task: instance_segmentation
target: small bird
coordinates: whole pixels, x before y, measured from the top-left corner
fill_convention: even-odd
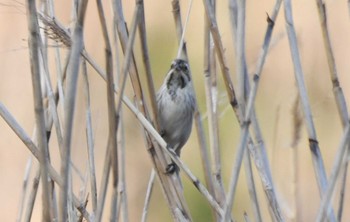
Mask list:
[[[170,69],[165,78],[164,82],[159,90],[157,94],[157,101],[160,130],[160,134],[167,143],[169,147],[173,149],[178,156],[180,156],[181,149],[187,141],[191,132],[194,112],[195,108],[195,100],[188,63],[184,60],[180,59],[175,59],[172,63]],[[166,169],[167,173],[172,173],[179,170],[175,163],[171,163]]]

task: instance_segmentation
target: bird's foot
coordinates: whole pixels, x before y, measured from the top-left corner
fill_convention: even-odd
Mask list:
[[[178,172],[179,168],[178,167],[175,163],[173,163],[169,164],[166,168],[166,174],[172,174],[176,172]]]

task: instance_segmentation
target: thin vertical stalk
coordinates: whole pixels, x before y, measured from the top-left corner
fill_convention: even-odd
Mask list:
[[[254,214],[255,218],[255,221],[260,222],[262,222],[263,221],[261,215],[260,206],[258,201],[257,192],[256,192],[254,179],[251,164],[251,158],[249,155],[248,150],[246,150],[246,152],[244,155],[244,164],[247,180],[247,184],[250,197]]]
[[[32,187],[31,188],[30,195],[28,198],[27,206],[26,208],[26,212],[24,216],[24,222],[30,222],[31,220],[32,215],[34,206],[37,193],[39,185],[40,179],[40,167],[37,168],[36,173],[33,179]]]
[[[125,160],[126,156],[125,137],[125,126],[123,120],[123,111],[122,107],[119,113],[120,118],[119,122],[117,140],[117,144],[119,156],[119,172],[120,178],[118,186],[119,192],[119,197],[120,203],[118,207],[119,212],[118,213],[120,219],[120,210],[122,214],[123,221],[129,221],[128,210],[128,205],[126,179],[126,164]],[[117,28],[115,23],[113,23],[113,35],[114,53],[115,57],[114,62],[115,70],[114,68],[115,81],[115,85],[119,85],[119,79],[121,70],[120,59],[120,49],[118,43],[118,39]],[[114,88],[113,91],[114,94]]]
[[[246,0],[239,0],[237,1],[230,1],[236,3],[230,3],[237,6],[237,15],[231,15],[231,19],[237,17],[231,22],[233,31],[235,37],[236,47],[236,70],[238,78],[238,101],[241,112],[244,113],[246,108],[246,104],[249,90],[249,83],[247,69],[245,50],[245,28],[246,6]],[[245,167],[248,188],[252,203],[254,215],[257,221],[261,221],[261,215],[255,187],[255,184],[252,171],[250,158],[247,151],[243,155]],[[243,146],[246,147],[247,143]],[[249,125],[246,126],[249,127]]]
[[[248,77],[246,71],[245,44],[245,16],[246,6],[245,0],[234,0],[232,1],[236,1],[237,7],[237,24],[235,33],[236,33],[235,37],[236,47],[236,70],[238,79],[237,96],[239,106],[243,114],[246,106],[247,92],[246,87],[248,83]]]
[[[116,110],[114,96],[113,64],[112,51],[108,34],[107,26],[104,12],[101,0],[96,0],[98,13],[99,15],[105,46],[105,52],[107,84],[107,94],[108,116],[109,130],[108,141],[108,145],[107,149],[111,150],[113,181],[113,194],[112,199],[110,220],[115,221],[117,216],[116,211],[117,207],[116,207],[118,196],[118,191],[117,193],[119,179],[118,164],[117,134],[116,136],[118,126],[119,116],[118,109],[116,114]]]
[[[105,204],[105,201],[107,190],[109,179],[110,172],[111,166],[110,168],[111,160],[111,151],[110,149],[106,149],[106,152],[104,160],[103,173],[101,179],[100,190],[99,188],[98,202],[95,217],[95,221],[98,222],[102,221],[102,216]]]
[[[144,5],[144,1],[142,0],[136,0],[136,3],[139,4],[140,10],[140,19],[138,25],[139,33],[141,45],[141,49],[143,62],[145,69],[147,84],[148,90],[150,95],[149,96],[151,104],[151,108],[152,112],[150,112],[151,118],[154,123],[156,127],[156,129],[159,129],[158,122],[157,117],[158,119],[157,108],[156,97],[156,93],[154,85],[153,76],[150,63],[149,52],[147,42],[147,37],[145,20]]]
[[[32,158],[31,155],[28,159],[26,164],[24,176],[22,186],[22,190],[21,194],[20,199],[17,216],[16,218],[16,222],[20,222],[23,215],[25,199],[26,199],[26,195],[28,191],[28,184],[30,173],[31,170],[33,165],[32,164]]]
[[[258,86],[259,80],[261,76],[262,70],[266,57],[270,43],[273,29],[280,7],[282,0],[276,0],[274,8],[272,15],[267,17],[268,26],[266,32],[264,40],[262,47],[257,64],[252,87],[250,90],[245,113],[246,118],[245,121],[252,121],[255,137],[259,144],[260,149],[258,155],[262,162],[263,171],[259,171],[262,178],[267,177],[267,178],[261,180],[265,183],[268,182],[269,186],[264,185],[270,189],[265,189],[267,196],[270,201],[270,208],[274,214],[274,217],[279,221],[283,220],[276,196],[273,183],[270,169],[265,146],[260,132],[260,128],[257,121],[253,105],[256,97]],[[252,155],[254,150],[250,149],[251,153]],[[261,162],[256,160],[255,162],[257,163]],[[256,164],[258,168],[259,169],[258,164]],[[251,120],[250,116],[251,114]]]
[[[218,100],[217,77],[216,68],[215,49],[213,43],[213,39],[210,32],[207,20],[205,20],[204,51],[205,52],[204,59],[204,68],[205,86],[207,105],[208,115],[209,133],[210,147],[212,155],[212,165],[214,189],[215,197],[221,206],[223,206],[225,201],[225,193],[222,182],[221,167],[220,147],[219,140],[218,112]],[[216,1],[212,0],[212,4],[215,11]]]
[[[338,76],[335,60],[330,38],[327,21],[327,16],[325,3],[321,0],[316,0],[318,11],[322,32],[327,59],[328,64],[333,88],[333,91],[336,102],[339,115],[340,115],[343,128],[344,128],[349,119],[348,111],[346,102]],[[348,162],[345,162],[345,166],[344,171],[342,175],[342,180],[340,189],[340,193],[338,213],[337,217],[338,221],[341,221],[342,215],[342,211],[344,203],[345,197],[346,181],[348,169]],[[350,147],[349,146],[348,151],[349,152]]]
[[[235,92],[231,78],[231,76],[226,59],[224,55],[224,48],[221,39],[220,34],[215,16],[215,14],[210,2],[210,0],[203,0],[203,2],[205,9],[208,22],[208,26],[210,27],[210,31],[214,41],[215,45],[216,52],[219,62],[222,74],[223,74],[224,81],[230,104],[234,110],[236,109],[238,105],[236,96]]]
[[[28,27],[30,35],[29,38],[29,48],[31,64],[32,81],[33,89],[34,101],[35,117],[37,129],[38,136],[37,137],[42,161],[40,166],[42,178],[42,187],[43,221],[51,221],[51,216],[50,212],[51,208],[51,205],[49,189],[48,172],[48,150],[46,134],[45,125],[44,110],[43,105],[40,78],[39,50],[40,43],[38,21],[36,8],[34,0],[28,0],[26,6],[27,4],[27,9]]]
[[[314,125],[306,88],[303,77],[304,75],[302,70],[298,47],[297,42],[296,34],[294,28],[291,3],[290,0],[284,0],[284,4],[286,27],[289,40],[290,49],[294,67],[295,76],[299,92],[300,99],[304,113],[304,118],[309,138],[309,145],[312,156],[313,163],[317,182],[318,182],[319,191],[321,196],[322,197],[327,187],[327,178],[322,157],[318,143],[317,137]],[[333,210],[332,211],[329,216],[329,220],[336,221]]]
[[[255,146],[250,139],[249,142],[248,147],[252,156],[254,157],[255,164],[259,172],[264,189],[267,197],[268,197],[270,206],[275,217],[279,221],[283,221],[283,219],[273,186],[270,172],[265,170],[269,170],[268,165],[267,157],[266,153],[259,128],[257,128],[257,122],[253,121],[256,136],[259,144],[261,148],[260,152],[257,151]],[[213,14],[213,11],[210,5],[208,0],[204,0],[203,3],[205,7],[207,18],[210,25],[211,34],[213,35],[216,50],[222,71],[230,103],[234,111],[239,122],[242,123],[244,118],[238,111],[238,106],[229,71],[226,64],[226,60],[224,56],[224,52],[216,20]],[[269,25],[265,38],[265,43],[270,41],[270,31],[272,31],[272,26]],[[275,4],[274,11],[274,15],[278,16],[277,15],[281,1],[277,0]],[[231,11],[238,8],[231,5]],[[236,19],[232,22],[237,23]],[[253,116],[252,120],[255,119],[254,115]],[[265,164],[260,164],[265,161]],[[264,59],[260,60],[264,62]]]
[[[30,138],[23,129],[9,112],[6,108],[1,102],[0,104],[0,115],[6,122],[11,128],[14,132],[21,140],[26,146],[32,154],[39,162],[41,164],[43,164],[44,160],[42,160],[42,156],[41,152]],[[62,178],[52,166],[51,164],[48,164],[48,174],[52,180],[53,179],[56,182],[61,189],[62,189],[64,183]],[[81,204],[78,199],[74,194],[73,196],[73,202],[76,208],[77,208],[87,221],[90,221],[90,218],[89,214],[86,210]]]
[[[65,222],[67,217],[67,203],[69,187],[70,162],[71,144],[73,128],[74,113],[77,84],[80,62],[80,54],[83,48],[83,28],[86,9],[88,0],[80,1],[78,17],[74,29],[72,39],[72,45],[69,63],[67,73],[67,82],[65,111],[64,132],[64,152],[63,158],[61,164],[61,173],[63,177],[63,186],[61,187],[59,221],[61,222]]]
[[[82,62],[82,66],[84,85],[85,104],[86,120],[86,127],[87,149],[88,157],[89,171],[89,175],[91,194],[92,207],[94,215],[96,213],[97,205],[97,191],[96,180],[94,150],[94,139],[92,126],[92,122],[91,111],[89,81],[87,73],[86,61],[84,59]]]
[[[147,220],[147,218],[149,207],[151,197],[154,185],[155,175],[156,175],[154,170],[152,170],[151,173],[147,188],[144,204],[142,214],[141,222],[146,222]]]
[[[346,126],[335,158],[328,185],[322,197],[321,204],[317,215],[316,222],[320,222],[324,221],[325,217],[329,213],[332,208],[331,207],[331,201],[336,183],[338,177],[340,172],[341,168],[345,166],[345,162],[347,162],[347,156],[345,155],[347,147],[349,146],[350,132],[350,124],[347,124]]]
[[[117,140],[118,144],[119,159],[119,165],[120,163],[119,170],[120,179],[119,181],[118,190],[120,198],[120,202],[123,221],[127,222],[128,220],[129,222],[128,209],[127,191],[126,188],[127,188],[126,183],[126,159],[125,161],[126,156],[125,135],[125,127],[124,122],[120,118],[119,125],[118,136]],[[122,117],[123,112],[123,108],[119,113],[120,117]]]

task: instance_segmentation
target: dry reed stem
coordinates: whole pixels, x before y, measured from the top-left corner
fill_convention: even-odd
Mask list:
[[[86,61],[84,59],[82,62],[82,71],[84,87],[85,104],[86,120],[86,128],[87,150],[88,156],[89,176],[91,193],[91,197],[93,214],[97,213],[96,212],[97,206],[97,191],[95,167],[94,148],[94,139],[92,126],[92,122],[91,111],[89,81],[87,73]]]
[[[236,1],[237,9],[237,15],[231,15],[231,17],[236,17],[236,24],[233,22],[231,22],[234,30],[234,34],[236,42],[236,71],[238,78],[238,107],[240,108],[240,112],[244,113],[246,106],[246,101],[248,96],[249,84],[249,79],[247,71],[246,57],[245,52],[245,18],[246,4],[245,0]],[[239,158],[245,158],[245,168],[248,188],[249,192],[252,202],[254,215],[257,221],[261,221],[261,216],[260,209],[257,197],[253,175],[252,170],[250,163],[250,157],[246,156],[249,153],[244,152],[242,157],[236,157]],[[237,175],[239,175],[239,170],[238,168]],[[244,148],[245,149],[247,145],[245,143]],[[232,198],[235,197],[233,193]],[[249,125],[246,126],[249,127]],[[240,164],[238,160],[239,165]],[[231,206],[230,210],[231,212]]]
[[[24,216],[24,222],[30,222],[31,220],[32,215],[34,206],[37,193],[39,185],[40,179],[40,167],[38,167],[36,171],[35,175],[33,179],[33,182],[28,200],[26,204],[26,212]]]
[[[0,114],[2,117],[11,128],[27,147],[35,158],[41,163],[43,162],[41,154],[41,152],[26,133],[24,130],[18,123],[2,103],[0,103]],[[48,164],[48,174],[58,185],[62,190],[63,184],[63,179],[52,166],[53,165]],[[82,214],[86,220],[90,221],[90,217],[88,213],[85,208],[83,208],[81,203],[79,202],[78,198],[73,195],[73,202],[75,206]]]
[[[229,71],[226,59],[224,55],[224,48],[221,40],[219,31],[215,16],[214,11],[211,5],[210,0],[203,0],[203,2],[205,9],[209,27],[210,27],[210,31],[214,41],[215,45],[216,52],[224,80],[225,85],[228,95],[230,105],[235,109],[236,106],[237,108],[237,100],[232,82],[231,77],[230,71]]]
[[[33,88],[34,102],[35,116],[37,131],[38,146],[40,150],[41,159],[42,161],[40,167],[42,178],[42,187],[43,221],[51,221],[51,216],[50,212],[51,208],[51,204],[49,190],[48,167],[48,150],[46,134],[45,125],[44,110],[43,105],[40,78],[39,45],[40,47],[39,31],[37,13],[35,2],[34,0],[28,0],[26,5],[27,7],[27,11],[28,29],[30,34],[29,39],[29,47],[31,63],[32,82]]]
[[[204,71],[206,99],[206,104],[208,112],[208,120],[210,148],[211,153],[212,157],[212,167],[214,196],[222,208],[224,205],[226,200],[225,191],[223,185],[221,167],[221,160],[219,130],[218,115],[218,93],[217,82],[216,63],[215,50],[212,36],[211,36],[207,20],[205,18],[204,43]],[[216,1],[211,2],[215,11]],[[216,221],[219,221],[219,216],[220,215],[216,214]]]
[[[119,127],[117,140],[118,146],[118,150],[120,158],[119,163],[120,163],[119,172],[120,177],[119,181],[118,190],[120,199],[119,204],[121,210],[123,221],[129,221],[128,210],[127,190],[125,189],[127,188],[126,183],[126,159],[125,161],[126,155],[125,136],[125,132],[124,128],[125,124],[123,122],[121,118],[119,122]],[[123,110],[122,108],[119,115],[122,116]]]
[[[259,161],[255,161],[257,167],[262,178],[263,184],[270,184],[264,187],[269,200],[271,209],[274,214],[274,216],[277,220],[282,221],[282,217],[273,186],[272,177],[270,172],[266,153],[258,124],[254,112],[253,104],[256,95],[259,77],[264,63],[271,37],[274,20],[268,17],[268,27],[266,32],[262,50],[258,62],[257,74],[254,77],[254,83],[250,93],[243,121],[241,121],[242,127],[241,138],[236,157],[235,165],[233,166],[231,178],[230,189],[228,196],[227,205],[226,216],[227,216],[232,207],[234,194],[238,179],[239,171],[244,153],[244,149],[250,142],[248,144],[249,138],[248,136],[250,123],[252,120],[256,137],[260,144],[261,150],[257,153],[260,155],[253,155],[254,157],[258,157],[263,160],[263,169],[258,166]],[[244,35],[244,31],[240,30],[238,31],[234,31],[234,35],[238,38],[237,50],[238,57],[242,57],[236,61],[243,64],[239,67],[237,72],[246,73],[245,62],[242,45],[244,45],[244,41],[242,39]],[[233,31],[235,28],[235,21],[237,24],[237,28],[242,29],[242,25],[238,25],[243,22],[241,21],[245,17],[238,12],[239,16],[236,21],[233,20]],[[243,11],[245,6],[240,4],[236,5],[235,1],[231,1],[231,6],[232,10]],[[241,84],[245,84],[245,86],[241,86],[241,99],[244,99],[244,95],[247,94],[242,91],[246,89],[247,85],[246,77],[242,77]],[[273,15],[273,19],[276,19],[281,1],[276,1]],[[250,149],[252,154],[257,152]],[[240,120],[239,115],[238,118]]]
[[[326,54],[333,88],[334,97],[336,102],[339,115],[340,115],[343,128],[344,128],[349,120],[348,110],[344,94],[343,93],[338,76],[335,60],[329,33],[327,21],[326,7],[325,3],[321,0],[316,1],[320,21]],[[338,213],[337,217],[338,221],[341,221],[345,195],[346,184],[346,180],[348,169],[348,162],[345,162],[345,168],[342,177],[340,192],[339,204]],[[350,145],[347,152],[349,153]]]
[[[118,189],[119,174],[118,169],[118,158],[117,139],[116,137],[119,118],[119,113],[118,106],[116,111],[113,88],[114,90],[113,69],[113,62],[111,45],[109,40],[107,26],[105,16],[101,0],[96,0],[97,8],[105,46],[105,59],[106,63],[107,85],[107,94],[108,116],[108,123],[109,127],[108,134],[108,145],[107,149],[111,149],[112,166],[113,182],[112,180],[113,191],[111,209],[110,220],[115,222],[117,215],[116,211],[117,207],[118,193],[117,189]]]
[[[64,127],[64,153],[61,164],[61,173],[63,177],[63,185],[61,188],[60,198],[60,202],[59,221],[63,222],[67,220],[68,204],[68,198],[70,191],[69,187],[70,179],[70,164],[71,142],[72,136],[74,115],[77,84],[80,62],[80,54],[83,49],[83,31],[84,21],[87,4],[87,0],[83,0],[79,5],[78,12],[78,16],[75,25],[72,37],[72,44],[69,63],[67,73],[67,80],[66,97]]]
[[[100,188],[99,190],[98,201],[95,217],[95,221],[99,222],[102,221],[102,217],[103,211],[105,205],[105,201],[109,179],[110,172],[111,166],[110,168],[111,160],[111,151],[110,149],[106,149],[106,152],[104,160],[103,172],[102,174]]]
[[[28,187],[30,172],[32,168],[33,164],[32,163],[32,156],[30,156],[27,161],[24,174],[23,182],[22,186],[22,190],[20,198],[20,202],[16,219],[17,222],[20,222],[23,215],[24,209],[24,205],[28,191]]]
[[[344,168],[345,164],[348,160],[347,159],[346,151],[349,145],[350,135],[350,124],[348,123],[345,128],[343,135],[341,139],[335,159],[333,162],[333,167],[329,178],[329,182],[327,187],[322,197],[322,198],[319,210],[317,216],[316,221],[318,222],[322,222],[325,218],[327,214],[330,218],[330,213],[332,209],[331,205],[331,201],[336,183],[340,172],[341,168]]]
[[[139,5],[139,10],[140,16],[138,24],[139,33],[141,46],[142,57],[143,65],[144,63],[146,77],[149,96],[151,104],[151,111],[153,112],[150,112],[152,123],[153,121],[155,125],[157,130],[159,130],[158,121],[156,97],[156,93],[154,85],[153,76],[150,63],[149,52],[147,42],[147,36],[145,20],[144,5],[144,4],[143,0],[136,0],[136,1]]]
[[[251,163],[251,158],[249,155],[248,151],[246,149],[246,153],[244,155],[244,163],[247,180],[248,191],[249,191],[252,207],[255,219],[255,221],[260,222],[262,222],[263,221],[261,215],[260,205],[258,200],[257,193],[255,188],[255,184],[252,170]]]
[[[141,222],[146,222],[147,220],[147,216],[148,214],[150,201],[153,189],[154,182],[155,176],[156,175],[154,170],[152,170],[151,173],[149,181],[147,188],[145,199],[143,207]]]
[[[294,27],[293,20],[291,4],[290,0],[284,0],[284,6],[286,26],[290,47],[291,54],[293,62],[295,75],[302,107],[304,114],[304,120],[306,125],[307,131],[309,138],[309,145],[312,156],[313,163],[315,171],[316,179],[318,183],[320,195],[322,197],[327,187],[327,177],[325,172],[324,165],[317,138],[315,127],[314,125],[306,88],[303,77],[304,77],[303,71],[301,65],[298,48],[296,35]],[[333,209],[329,216],[329,220],[336,221]]]

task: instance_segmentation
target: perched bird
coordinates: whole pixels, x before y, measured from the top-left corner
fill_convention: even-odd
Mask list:
[[[180,59],[175,59],[172,63],[170,69],[165,78],[164,82],[159,90],[157,94],[157,99],[158,117],[160,128],[160,133],[170,148],[172,148],[179,157],[180,155],[181,149],[187,141],[191,132],[193,119],[193,115],[195,108],[195,100],[188,63],[184,60]],[[173,163],[166,168],[167,172],[172,173],[177,170],[177,166]]]

